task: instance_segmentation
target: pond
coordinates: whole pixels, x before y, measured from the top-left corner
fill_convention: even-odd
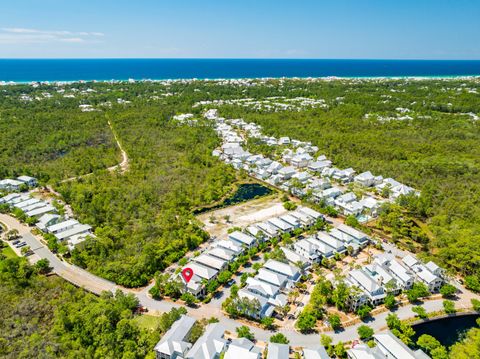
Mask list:
[[[239,185],[235,193],[231,196],[227,198],[222,202],[214,206],[210,207],[206,207],[200,208],[194,211],[194,214],[200,214],[208,211],[217,209],[236,204],[260,197],[268,195],[274,192],[269,188],[257,183],[247,183]]]
[[[448,348],[450,346],[461,340],[465,332],[474,327],[477,327],[476,320],[480,315],[478,314],[469,314],[467,315],[453,316],[420,323],[413,326],[413,328],[416,332],[414,339],[415,343],[422,334],[428,334],[436,338],[440,343]]]

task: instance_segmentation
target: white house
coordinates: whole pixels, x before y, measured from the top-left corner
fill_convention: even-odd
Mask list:
[[[28,176],[20,176],[16,179],[19,181],[30,187],[34,187],[38,185],[36,184],[38,183],[36,178]]]
[[[301,227],[301,224],[299,220],[295,217],[289,214],[286,214],[279,217],[278,218],[286,223],[296,229]]]
[[[284,167],[279,170],[278,173],[282,178],[283,180],[287,180],[291,178],[296,172],[295,168],[292,166],[286,166],[288,167]]]
[[[309,163],[308,168],[311,171],[315,172],[320,173],[326,168],[332,167],[331,166],[332,162],[328,160],[325,160],[321,161],[317,161]]]
[[[276,296],[280,291],[280,287],[256,278],[254,277],[248,277],[246,284],[247,284],[245,288],[251,292],[259,295],[268,299]]]
[[[341,241],[332,236],[331,237],[328,233],[321,231],[316,234],[316,238],[320,241],[326,244],[333,249],[336,253],[341,253],[339,254],[345,253],[347,249],[346,248],[345,244]]]
[[[62,222],[57,223],[51,226],[46,227],[46,232],[54,234],[59,233],[70,229],[79,224],[80,223],[76,220],[72,219],[69,219]]]
[[[289,233],[293,231],[294,229],[294,227],[286,222],[285,222],[280,219],[276,217],[275,217],[268,220],[267,221],[270,225],[278,229],[280,232],[285,233]]]
[[[43,231],[48,227],[53,225],[56,224],[62,220],[62,216],[61,218],[60,215],[56,214],[45,214],[39,218],[37,224],[36,222],[36,227],[41,230]]]
[[[37,217],[47,213],[56,212],[56,208],[50,205],[44,205],[46,206],[36,208],[27,212],[25,212],[25,215],[29,217]]]
[[[312,209],[308,207],[300,206],[302,207],[298,207],[297,211],[298,211],[309,216],[316,221],[324,217],[321,213]]]
[[[289,359],[289,345],[285,344],[272,343],[268,343],[268,353],[266,359]]]
[[[205,253],[191,259],[195,262],[200,264],[204,266],[206,266],[216,270],[220,272],[221,271],[226,268],[228,262],[225,260]]]
[[[236,258],[236,253],[228,249],[220,247],[221,246],[217,246],[210,249],[205,253],[211,256],[218,258],[227,262],[231,262],[232,261]]]
[[[358,244],[363,247],[367,245],[370,239],[366,234],[349,226],[344,224],[341,224],[336,228],[340,231],[354,238],[354,241]]]
[[[294,167],[301,168],[307,167],[312,159],[314,158],[307,153],[303,153],[301,154],[297,154],[292,157],[290,162]]]
[[[422,350],[413,351],[407,346],[399,339],[389,331],[381,333],[375,334],[373,337],[375,343],[386,359],[418,359],[429,358]]]
[[[375,280],[362,270],[351,270],[348,275],[348,280],[356,286],[361,289],[368,298],[370,303],[375,306],[383,302],[386,295],[384,288],[379,285]]]
[[[265,234],[267,238],[274,238],[278,236],[280,231],[279,229],[273,226],[267,222],[261,222],[256,224],[256,226]]]
[[[302,224],[300,225],[307,227],[312,225],[316,223],[315,219],[302,212],[298,210],[290,212],[288,214],[296,219]]]
[[[241,246],[245,246],[249,248],[254,247],[257,243],[257,242],[256,238],[245,233],[238,231],[234,231],[228,235],[228,238],[236,244]]]
[[[374,185],[375,183],[375,178],[371,172],[370,171],[366,171],[354,177],[354,182],[359,184],[365,187],[370,187]]]
[[[291,143],[289,142],[291,142],[289,137],[280,137],[278,141],[278,144],[281,145],[287,145]]]
[[[250,291],[245,288],[243,288],[238,291],[238,299],[246,299],[257,302],[259,305],[259,311],[252,311],[246,314],[252,317],[259,319],[271,316],[275,308],[272,304],[270,304],[268,299],[260,295]]]
[[[227,341],[224,337],[225,332],[225,328],[219,323],[212,323],[207,325],[203,334],[195,343],[188,352],[185,358],[188,359],[218,359],[220,355],[227,347]]]
[[[293,244],[294,251],[300,256],[305,258],[311,263],[319,262],[321,257],[321,253],[317,250],[317,246],[312,243],[306,239],[300,239]],[[332,256],[334,252],[330,251],[330,256]]]
[[[194,318],[184,315],[182,315],[163,336],[159,342],[155,345],[154,350],[156,355],[156,359],[169,359],[184,358],[191,347],[191,343],[187,342],[187,338],[191,331],[196,320]]]
[[[257,347],[249,340],[245,338],[240,338],[238,339],[233,339],[229,346],[225,354],[224,359],[261,359],[261,349]]]
[[[57,239],[61,241],[66,240],[73,236],[82,234],[86,236],[87,234],[91,233],[91,226],[86,224],[80,224],[80,223],[75,225],[69,229],[58,232],[54,234]]]
[[[286,275],[277,273],[272,271],[265,268],[260,268],[259,272],[255,278],[257,279],[278,287],[283,288],[286,286],[288,279]]]
[[[20,181],[11,179],[3,179],[5,180],[0,180],[0,190],[13,191],[18,191],[20,188],[24,183]]]

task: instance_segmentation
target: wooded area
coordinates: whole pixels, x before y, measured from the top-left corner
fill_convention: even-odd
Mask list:
[[[311,141],[339,167],[352,167],[359,172],[368,170],[377,175],[394,178],[422,191],[421,199],[409,198],[402,203],[407,210],[391,209],[380,222],[393,238],[402,237],[421,246],[424,256],[431,257],[441,265],[467,276],[467,285],[480,291],[480,136],[478,116],[480,108],[478,80],[340,80],[336,81],[272,80],[252,81],[248,84],[204,82],[70,84],[63,86],[61,94],[55,85],[44,85],[36,89],[27,85],[9,86],[0,94],[0,176],[30,174],[54,185],[71,205],[81,221],[93,225],[98,239],[89,241],[83,249],[73,251],[73,261],[93,272],[127,286],[140,286],[207,238],[190,213],[192,208],[214,202],[227,193],[235,179],[234,171],[211,156],[211,152],[219,143],[214,130],[202,122],[192,126],[179,124],[171,119],[174,114],[190,112],[198,115],[206,108],[218,108],[223,116],[257,122],[262,125],[264,133]],[[272,96],[303,97],[325,100],[327,107],[273,112],[236,105],[193,106],[197,101],[248,98],[265,99]],[[124,174],[99,170],[120,162],[120,155],[107,124],[109,118],[130,158],[130,169]],[[59,184],[57,180],[96,170],[95,174],[78,181]],[[80,112],[79,103],[92,105],[95,111]],[[413,220],[427,223],[423,229],[412,226]],[[42,100],[21,101],[22,94]],[[41,96],[45,91],[53,95],[48,98]],[[63,94],[73,94],[75,98],[64,98]]]

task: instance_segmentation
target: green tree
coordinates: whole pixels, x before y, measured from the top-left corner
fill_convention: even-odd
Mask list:
[[[463,359],[480,358],[480,346],[477,344],[480,343],[480,329],[476,328],[471,328],[467,333],[465,338],[459,342],[453,345],[450,350],[450,358]]]
[[[302,311],[299,316],[296,323],[296,327],[303,333],[307,333],[310,332],[315,328],[317,320],[315,316],[308,312]]]
[[[271,330],[275,328],[274,322],[274,318],[270,317],[263,317],[261,321],[262,326],[266,329]]]
[[[472,297],[471,302],[472,306],[474,310],[478,312],[479,310],[480,312],[480,300],[473,298]]]
[[[192,294],[188,292],[186,292],[181,295],[180,299],[184,301],[187,306],[192,306],[197,302],[197,298]]]
[[[370,327],[366,325],[361,325],[361,326],[357,328],[357,332],[360,338],[360,339],[364,340],[368,339],[372,337],[374,333],[374,330]]]
[[[400,328],[401,322],[399,318],[396,314],[392,313],[391,313],[387,316],[386,320],[388,328],[391,330]]]
[[[456,312],[455,305],[453,301],[448,300],[444,300],[442,304],[444,309],[447,314],[452,314]]]
[[[255,339],[254,335],[251,331],[250,328],[244,325],[241,326],[236,328],[237,336],[240,338],[246,338],[253,341]]]
[[[446,283],[448,284],[444,284],[440,289],[440,293],[441,293],[443,297],[452,297],[456,294],[457,290],[457,289],[454,285],[450,284]]]
[[[347,356],[347,352],[345,348],[344,343],[340,341],[335,346],[334,352],[338,359],[339,358],[346,358]]]
[[[393,294],[389,294],[385,297],[384,304],[387,309],[393,309],[396,305],[396,300],[394,295]]]
[[[429,296],[430,294],[426,285],[422,283],[418,282],[415,282],[410,290],[407,290],[406,293],[407,297],[410,302],[415,302],[420,298]]]
[[[42,258],[35,263],[35,268],[38,272],[42,274],[46,274],[50,272],[52,268],[50,267],[50,263],[48,259],[44,258]]]
[[[332,329],[336,330],[340,328],[341,326],[341,319],[339,315],[335,314],[332,314],[328,316],[328,320],[332,328]]]
[[[424,307],[420,306],[415,306],[413,307],[412,308],[412,312],[416,313],[416,314],[419,318],[423,319],[428,317],[427,313]]]
[[[350,215],[346,217],[345,222],[346,225],[356,228],[359,228],[360,226],[360,224],[358,220],[355,216],[351,215]]]
[[[367,305],[364,305],[357,309],[357,313],[361,319],[363,319],[369,316],[372,310],[372,308],[371,307]]]
[[[448,354],[446,349],[438,340],[428,334],[424,334],[419,337],[417,341],[417,345],[425,352],[433,358],[431,359],[448,359]]]
[[[320,341],[322,346],[326,347],[327,348],[331,345],[333,341],[331,337],[325,334],[321,334]]]
[[[289,341],[283,333],[276,333],[270,337],[270,342],[272,343],[285,344],[289,344]]]

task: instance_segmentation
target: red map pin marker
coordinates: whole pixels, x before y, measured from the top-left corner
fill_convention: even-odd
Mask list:
[[[192,269],[190,268],[184,268],[181,273],[183,278],[187,284],[190,281],[194,274]]]

